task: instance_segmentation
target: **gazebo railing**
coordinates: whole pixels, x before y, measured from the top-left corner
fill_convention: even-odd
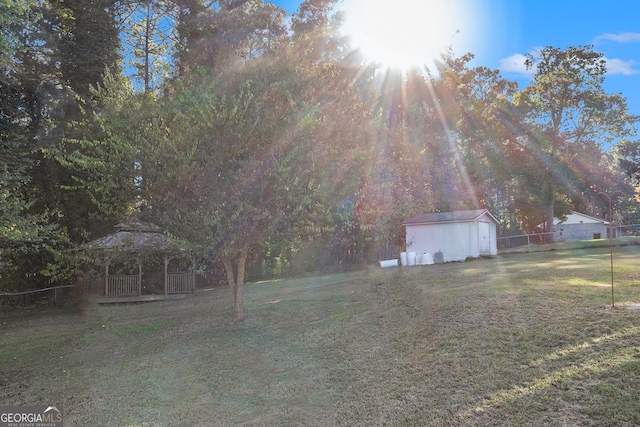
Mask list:
[[[167,294],[186,293],[193,292],[194,287],[193,278],[193,274],[187,273],[169,273],[167,279]]]
[[[133,296],[138,296],[145,291],[140,287],[140,275],[109,275],[106,290],[105,287],[105,277],[92,277],[87,279],[85,291],[90,294],[99,295],[110,297]],[[169,273],[167,276],[167,285],[166,294],[176,294],[191,293],[195,291],[194,280],[194,275],[191,273]],[[156,286],[155,293],[162,292],[164,287],[161,280]],[[158,279],[162,280],[160,275]]]
[[[109,277],[108,287],[106,296],[125,296],[138,295],[140,288],[139,279],[140,281],[140,275],[115,275]]]

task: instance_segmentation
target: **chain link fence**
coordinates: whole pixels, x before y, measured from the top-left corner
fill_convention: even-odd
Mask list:
[[[35,309],[53,307],[62,307],[67,306],[73,303],[75,299],[75,284],[63,286],[52,287],[41,289],[9,293],[0,293],[0,313],[6,310],[25,309]]]
[[[505,252],[512,250],[524,250],[531,251],[537,246],[558,243],[570,243],[572,242],[583,243],[586,247],[599,241],[608,242],[609,237],[619,239],[635,237],[640,236],[640,224],[620,225],[615,225],[611,226],[602,224],[579,224],[563,225],[561,224],[556,226],[556,230],[552,232],[526,234],[498,237],[497,242],[498,250]]]

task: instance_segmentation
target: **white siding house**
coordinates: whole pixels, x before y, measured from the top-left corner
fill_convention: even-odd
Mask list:
[[[604,220],[593,217],[577,212],[573,212],[567,216],[566,220],[562,221],[558,218],[554,218],[554,241],[572,241],[587,240],[605,238],[609,235],[607,233],[609,226],[609,222]]]
[[[403,222],[406,229],[406,242],[407,252],[414,252],[418,255],[425,253],[434,254],[438,251],[442,252],[444,262],[455,261],[462,261],[469,257],[492,256],[497,255],[497,229],[498,221],[487,209],[477,210],[461,211],[441,213],[423,214],[412,217]]]

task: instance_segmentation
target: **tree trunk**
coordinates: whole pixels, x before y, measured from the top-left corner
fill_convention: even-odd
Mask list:
[[[240,253],[238,258],[237,267],[237,272],[236,295],[235,303],[236,319],[238,321],[243,319],[243,290],[245,271],[245,267],[247,255],[248,252],[246,248],[243,248]]]
[[[233,260],[229,257],[222,258],[222,261],[226,274],[229,286],[232,302],[235,312],[235,319],[239,321],[243,320],[243,290],[245,271],[246,260],[248,252],[248,248],[244,248],[238,253],[237,264],[237,273],[234,275],[233,264]]]
[[[236,282],[233,267],[232,259],[228,257],[224,257],[222,261],[226,274],[229,287],[232,303],[235,307],[236,295]]]
[[[551,232],[555,231],[554,222],[555,217],[554,208],[554,201],[552,200],[548,203],[547,208],[546,216],[547,228],[546,232]]]
[[[555,216],[555,211],[554,207],[555,197],[554,186],[550,184],[547,195],[546,217],[546,221],[545,232],[554,232],[555,230],[554,222]],[[554,236],[550,235],[546,235],[545,240],[553,241]]]

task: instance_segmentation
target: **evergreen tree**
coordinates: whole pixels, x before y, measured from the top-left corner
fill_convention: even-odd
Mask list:
[[[27,1],[15,1],[0,5],[0,94],[0,288],[8,289],[41,286],[46,279],[43,274],[54,259],[53,251],[65,240],[53,220],[50,211],[40,203],[41,191],[33,177],[38,169],[38,152],[49,121],[48,112],[56,95],[55,80],[49,70],[47,45],[48,35],[42,31],[43,9],[42,3]]]

